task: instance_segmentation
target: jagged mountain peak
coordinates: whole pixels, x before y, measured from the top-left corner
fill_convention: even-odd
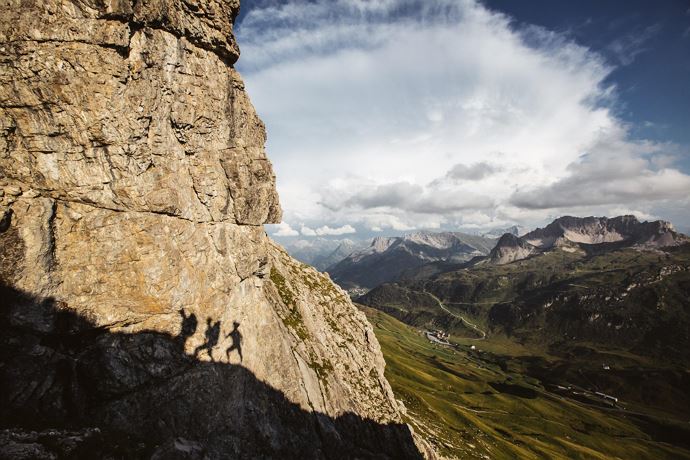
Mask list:
[[[382,252],[386,250],[393,244],[398,241],[399,241],[399,237],[375,237],[372,241],[370,248],[375,252]]]
[[[518,236],[512,233],[504,233],[497,242],[497,246],[502,246],[507,247],[511,246],[516,247],[521,246],[525,244]]]
[[[492,263],[499,265],[506,264],[518,260],[524,259],[539,252],[538,249],[534,246],[523,239],[511,233],[505,233],[498,241],[496,245],[491,251],[487,259]]]
[[[660,220],[648,222],[640,222],[635,216],[627,215],[610,218],[606,217],[581,217],[567,216],[559,217],[543,228],[538,228],[520,237],[507,233],[501,237],[487,259],[490,263],[503,264],[526,258],[539,253],[557,248],[572,252],[588,246],[600,246],[609,243],[640,248],[676,246],[690,241],[687,236],[677,233],[670,222]]]
[[[564,216],[556,219],[544,228],[539,228],[528,233],[523,236],[524,240],[535,246],[544,249],[559,245],[564,240],[574,243],[593,244],[621,242],[625,241],[634,244],[666,246],[683,243],[687,238],[682,235],[676,233],[671,223],[666,221],[640,222],[634,215],[626,215],[611,218],[605,217],[584,217]]]

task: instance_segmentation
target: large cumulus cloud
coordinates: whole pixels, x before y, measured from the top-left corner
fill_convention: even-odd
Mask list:
[[[618,119],[614,109],[618,102],[616,88],[606,82],[615,64],[559,34],[531,26],[517,26],[507,17],[471,0],[317,0],[313,1],[264,2],[250,10],[237,30],[243,54],[239,64],[252,99],[267,125],[269,156],[274,160],[286,222],[311,228],[351,226],[376,230],[470,226],[494,226],[516,222],[528,225],[562,213],[608,214],[622,210],[656,217],[673,208],[679,216],[688,215],[688,175],[671,159],[688,153],[679,146],[630,138],[630,128]]]

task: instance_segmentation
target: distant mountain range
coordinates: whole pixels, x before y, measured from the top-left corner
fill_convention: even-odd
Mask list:
[[[641,222],[634,216],[628,215],[613,218],[599,217],[590,217],[582,218],[566,216],[557,219],[545,227],[534,230],[520,237],[512,233],[506,233],[500,238],[488,257],[489,262],[500,265],[517,261],[557,248],[567,251],[583,251],[587,252],[617,249],[625,247],[654,248],[676,246],[689,242],[688,237],[675,231],[671,223],[664,221]]]
[[[368,249],[376,240],[383,241],[403,237],[398,235],[391,235],[379,237],[369,235],[365,237],[355,234],[345,237],[324,236],[312,237],[293,237],[277,238],[291,256],[304,263],[311,265],[321,271],[329,270],[352,253]],[[510,233],[517,236],[526,233],[525,229],[517,225],[495,228],[481,232],[439,232],[423,230],[415,232],[415,234],[435,235],[441,233],[454,233],[471,237],[479,236],[489,240],[496,240],[506,233]]]
[[[291,256],[304,263],[311,265],[320,271],[323,271],[340,261],[353,252],[365,248],[370,244],[370,240],[361,240],[346,238],[342,239],[324,238],[315,238],[311,239],[300,239],[284,242],[283,244]]]
[[[598,217],[561,217],[550,224],[519,237],[508,233],[503,235],[488,255],[459,266],[447,266],[445,270],[417,268],[417,276],[379,285],[361,298],[360,302],[380,309],[418,327],[443,327],[461,334],[475,334],[459,316],[482,325],[485,330],[518,337],[520,341],[537,341],[552,343],[577,338],[609,345],[616,344],[636,353],[667,357],[674,356],[690,360],[690,262],[690,238],[675,231],[671,224],[663,221],[641,222],[631,215],[612,218]]]
[[[479,235],[456,232],[442,232],[420,231],[401,236],[377,237],[372,240],[321,238],[295,240],[284,243],[289,253],[297,259],[329,274],[342,287],[358,295],[381,284],[402,279],[421,279],[469,265],[493,264],[498,265],[507,264],[546,253],[556,248],[565,251],[589,254],[628,247],[643,248],[660,248],[680,245],[688,241],[688,237],[676,231],[670,223],[663,221],[641,222],[633,216],[605,217],[580,217],[563,216],[544,227],[529,231],[517,225],[489,230]]]
[[[379,237],[374,239],[368,248],[354,252],[336,264],[327,268],[333,280],[345,289],[372,288],[382,283],[394,281],[404,272],[432,262],[457,263],[467,262],[475,257],[487,255],[496,242],[493,238],[454,232],[436,232],[421,231],[398,237]]]
[[[520,236],[528,231],[523,227],[517,225],[513,225],[508,227],[502,228],[495,228],[481,234],[482,237],[489,238],[497,239],[506,234],[510,234],[516,236]]]

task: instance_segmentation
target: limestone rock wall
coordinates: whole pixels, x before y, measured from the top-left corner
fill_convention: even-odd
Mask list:
[[[264,153],[265,131],[246,95],[240,75],[229,65],[238,56],[229,21],[224,28],[221,19],[234,15],[238,6],[230,2],[198,2],[210,10],[189,15],[185,6],[196,2],[138,2],[133,6],[125,2],[73,1],[10,1],[0,20],[0,41],[2,45],[0,76],[0,141],[4,178],[43,196],[115,210],[148,212],[176,216],[195,222],[226,222],[255,225],[281,220],[272,168]]]
[[[84,455],[80,447],[95,455],[170,458],[178,445],[201,458],[300,456],[304,458],[415,458],[420,456],[383,373],[384,362],[371,326],[329,278],[293,260],[266,237],[262,224],[281,220],[272,167],[264,152],[265,132],[232,65],[240,55],[231,28],[239,7],[237,0],[3,0],[0,21],[0,333],[1,428],[34,430],[32,437],[3,433],[5,454],[27,448],[20,439],[41,439],[40,430],[52,428],[89,429],[87,439],[98,429],[98,442],[69,442],[69,452],[53,451],[57,456]]]

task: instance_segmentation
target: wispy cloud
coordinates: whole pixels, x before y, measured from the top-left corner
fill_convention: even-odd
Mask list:
[[[620,64],[625,65],[631,65],[639,55],[649,50],[647,46],[648,42],[661,31],[661,24],[654,24],[644,28],[624,35],[618,38],[609,44],[607,48],[613,53]]]
[[[332,228],[327,225],[325,225],[315,229],[313,229],[303,224],[301,227],[300,232],[303,236],[338,236],[348,234],[356,233],[356,229],[350,225],[344,225],[336,228]]]

